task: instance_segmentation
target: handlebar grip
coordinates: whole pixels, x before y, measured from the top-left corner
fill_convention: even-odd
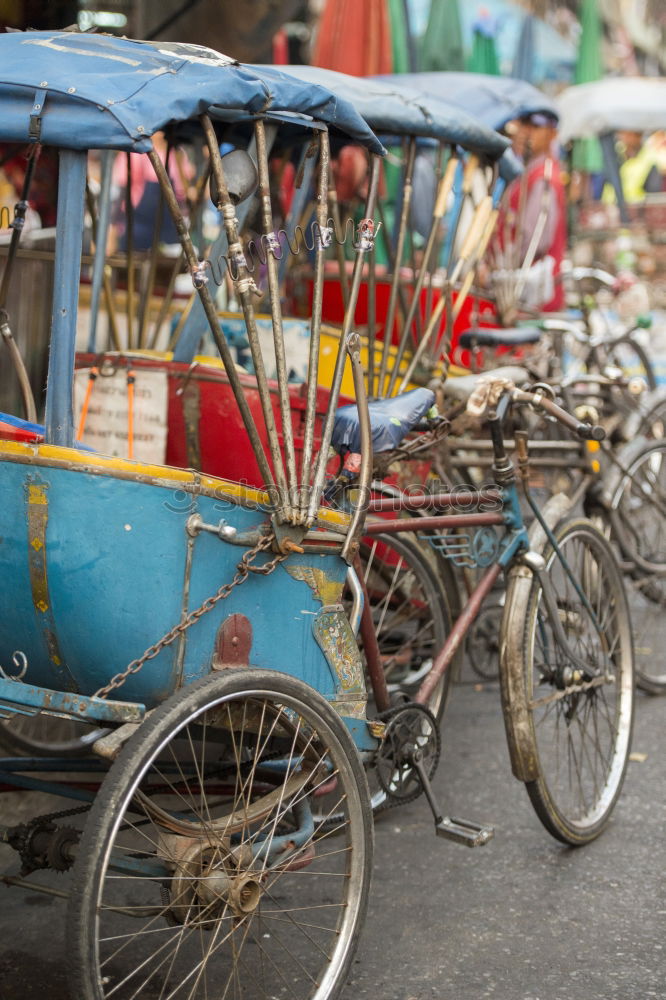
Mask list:
[[[599,425],[593,425],[586,422],[581,422],[578,426],[576,433],[581,439],[595,441],[599,442],[605,439],[606,435],[605,429]]]
[[[580,420],[549,399],[533,393],[520,390],[514,390],[513,397],[517,402],[526,402],[537,405],[574,433],[580,438],[584,440],[603,441],[606,436],[605,429],[601,426]]]

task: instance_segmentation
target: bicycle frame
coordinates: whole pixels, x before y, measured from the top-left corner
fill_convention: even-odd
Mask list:
[[[500,574],[519,553],[529,548],[528,536],[520,508],[517,484],[513,482],[494,491],[470,491],[464,494],[437,494],[429,498],[400,496],[370,502],[369,513],[377,513],[389,509],[397,512],[418,510],[424,506],[440,507],[463,503],[473,509],[468,513],[444,514],[414,518],[399,518],[366,523],[365,534],[369,535],[421,531],[438,531],[504,527],[506,532],[498,540],[498,549],[479,582],[469,597],[443,646],[436,656],[431,669],[419,688],[414,700],[421,704],[427,704],[429,698],[453,660],[469,626],[476,616],[486,596],[492,589]],[[389,707],[388,696],[376,642],[367,642],[368,634],[374,631],[370,610],[370,603],[366,598],[361,621],[361,633],[374,695],[378,709],[382,711]],[[495,512],[478,509],[490,501],[501,505],[501,510]]]
[[[457,565],[485,568],[485,572],[469,596],[444,644],[438,652],[414,699],[416,703],[426,705],[454,658],[470,626],[500,575],[518,557],[529,552],[530,541],[520,505],[519,491],[513,466],[506,454],[502,433],[502,419],[510,399],[506,395],[497,407],[502,415],[492,412],[489,418],[495,487],[411,498],[404,494],[369,501],[368,513],[417,511],[426,507],[438,508],[464,505],[468,512],[366,522],[365,535],[389,535],[405,532],[453,532],[448,536],[441,536],[443,554]],[[361,634],[375,701],[380,712],[390,708],[390,703],[371,615],[367,593],[361,620]],[[578,665],[589,680],[594,673],[570,647],[559,618],[556,598],[550,584],[544,561],[537,552],[528,565],[544,591],[544,608],[557,642],[569,659]],[[527,451],[526,438],[522,437],[519,447],[519,463],[527,499],[550,544],[592,620],[596,621],[595,613],[558,546],[553,532],[530,495],[526,480]],[[463,536],[459,542],[450,542],[464,529],[475,530],[474,536]],[[500,506],[496,511],[482,510],[490,503]],[[504,528],[500,537],[488,528]],[[357,572],[363,585],[362,573],[357,563]]]

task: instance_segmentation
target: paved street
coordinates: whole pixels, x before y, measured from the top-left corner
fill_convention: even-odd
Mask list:
[[[638,696],[635,752],[647,754],[647,760],[630,764],[624,793],[611,826],[597,843],[580,850],[569,850],[555,843],[540,825],[521,786],[510,775],[496,685],[478,689],[468,683],[455,689],[445,727],[445,754],[435,783],[448,811],[496,824],[496,837],[487,847],[473,850],[436,839],[423,801],[386,815],[377,827],[375,878],[368,920],[344,1000],[483,1000],[643,1000],[666,997],[666,899],[664,891],[666,701]],[[0,1000],[66,1000],[62,902],[16,889],[1,889],[0,928],[3,944],[0,965]]]
[[[423,801],[386,816],[377,826],[375,880],[367,928],[344,1000],[370,996],[387,1000],[635,1000],[666,997],[665,791],[666,702],[638,695],[634,750],[648,754],[644,763],[630,763],[623,794],[610,827],[596,843],[574,851],[556,843],[541,826],[522,787],[510,774],[497,686],[455,688],[444,733],[445,750],[437,784],[447,812],[494,823],[497,833],[488,846],[473,850],[434,838]]]

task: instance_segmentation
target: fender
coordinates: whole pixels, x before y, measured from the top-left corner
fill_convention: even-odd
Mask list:
[[[532,587],[534,574],[526,562],[516,562],[511,568],[507,576],[507,589],[505,611],[502,620],[500,635],[500,691],[512,771],[516,778],[524,782],[536,780],[539,773],[536,759],[533,750],[534,743],[529,737],[531,718],[528,710],[525,686],[520,663],[512,653],[523,640],[524,620],[509,612],[512,607],[525,605]],[[562,492],[549,499],[542,512],[546,524],[552,531],[571,510],[571,499]],[[535,521],[529,530],[530,552],[543,556],[548,544],[547,536],[539,522]]]

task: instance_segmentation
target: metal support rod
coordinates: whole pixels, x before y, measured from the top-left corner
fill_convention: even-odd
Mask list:
[[[329,209],[334,225],[334,238],[339,270],[339,278],[344,309],[348,307],[350,295],[350,287],[346,269],[346,263],[344,242],[347,229],[342,229],[339,205],[334,179],[332,173],[329,178],[328,199]]]
[[[7,320],[7,315],[4,309],[0,309],[0,334],[8,349],[20,386],[26,418],[29,422],[36,422],[37,418],[35,402],[26,367]]]
[[[155,350],[162,327],[167,316],[173,299],[177,276],[181,271],[186,258],[182,251],[173,263],[169,276],[167,285],[157,317],[155,321],[148,345],[150,350]]]
[[[287,479],[288,501],[285,513],[291,521],[293,512],[292,505],[296,505],[298,496],[296,463],[288,384],[288,373],[280,297],[280,287],[277,258],[268,245],[266,252],[266,265],[271,313],[273,340],[275,356],[279,405],[281,418]],[[267,236],[274,235],[274,223],[271,203],[268,159],[263,120],[256,120],[255,125],[255,139],[256,143],[259,183],[259,192],[263,229]]]
[[[440,225],[433,250],[433,265],[429,270],[428,275],[427,292],[425,308],[425,317],[429,316],[433,307],[433,298],[434,292],[433,279],[437,271],[439,265],[444,238],[443,227]],[[438,187],[443,173],[443,155],[437,156],[435,174],[435,190]]]
[[[372,478],[373,464],[372,431],[366,396],[364,375],[360,355],[360,336],[352,332],[347,339],[347,348],[351,362],[356,404],[359,420],[361,464],[358,476],[358,490],[359,502],[355,505],[345,541],[340,555],[350,563],[358,550],[358,532],[364,521],[370,497],[370,486]]]
[[[91,216],[95,246],[95,254],[92,272],[89,338],[87,349],[90,354],[97,350],[97,327],[100,298],[103,285],[105,289],[107,310],[113,338],[117,342],[117,331],[112,297],[108,297],[111,290],[104,282],[106,259],[106,249],[111,209],[111,184],[114,153],[108,149],[100,154],[101,167],[100,190],[98,200],[98,215],[95,223],[95,214],[88,205]],[[118,341],[116,349],[121,349]]]
[[[35,168],[41,147],[37,146],[32,150],[28,160],[20,199],[15,208],[15,212],[7,257],[0,287],[0,307],[4,310],[13,273],[13,267],[22,233],[28,206],[28,197]]]
[[[238,220],[227,189],[221,155],[212,123],[207,114],[200,118],[208,146],[213,176],[217,185],[219,201],[218,207],[223,216],[230,258],[234,260],[234,289],[242,309],[256,377],[257,385],[273,468],[271,480],[277,487],[280,499],[276,509],[285,514],[285,506],[288,502],[287,488],[274,413],[259,338],[252,299],[254,283],[251,279],[240,240]],[[219,329],[217,316],[214,322]]]
[[[411,496],[404,494],[399,494],[393,497],[376,497],[371,500],[368,507],[368,513],[375,513],[386,511],[417,510],[425,508],[442,508],[446,507],[467,508],[483,503],[499,504],[502,500],[500,492],[494,490],[444,493],[418,496]]]
[[[379,220],[382,228],[381,234],[385,247],[388,259],[389,273],[394,274],[396,270],[396,259],[395,250],[393,246],[390,232],[383,206],[381,200],[377,204],[377,211]],[[405,286],[409,285],[409,281],[403,281],[401,275],[398,285],[398,304],[402,320],[406,316],[409,308],[405,292]]]
[[[401,216],[397,239],[391,286],[384,328],[384,342],[378,384],[377,394],[382,397],[387,373],[389,355],[401,277],[400,273],[406,235],[409,219],[413,189],[413,179],[416,151],[416,137],[411,137],[409,142],[404,180],[404,187]],[[395,363],[399,364],[399,356]]]
[[[266,486],[271,486],[273,482],[272,473],[260,439],[228,344],[220,327],[213,299],[206,285],[202,284],[198,289],[201,302],[222,360],[232,390],[257,461],[260,473]],[[166,203],[175,225],[191,272],[196,272],[199,264],[184,220],[168,176],[160,157],[152,150],[149,155],[165,198]]]
[[[315,431],[319,357],[325,269],[325,238],[328,220],[328,201],[327,197],[330,165],[330,149],[328,131],[321,131],[319,135],[319,158],[315,213],[316,217],[315,257],[313,287],[313,295],[308,367],[308,375],[301,470],[301,482],[303,489],[301,504],[303,520],[307,520],[308,499]]]
[[[147,340],[147,330],[150,308],[150,301],[152,296],[157,268],[157,261],[164,214],[164,198],[160,187],[158,202],[155,214],[147,275],[145,284],[142,288],[139,315],[138,345],[139,349],[145,348]],[[166,156],[166,169],[168,174],[169,157],[172,149],[169,145]]]
[[[475,275],[475,270],[476,266],[483,257],[495,228],[499,212],[497,208],[493,208],[480,241],[474,253],[470,268],[463,282],[458,294],[453,310],[453,321],[457,319],[460,313],[472,286]]]
[[[357,300],[363,273],[365,250],[359,241],[356,253],[349,300],[346,310],[337,355],[326,414],[323,424],[321,444],[316,466],[308,513],[308,523],[314,521],[318,510],[319,502],[323,488],[328,460],[328,453],[333,432],[334,421],[347,354],[347,340],[353,323]],[[373,219],[379,180],[380,161],[378,156],[372,154],[365,214],[366,218]]]
[[[134,323],[134,235],[133,231],[134,225],[134,209],[131,196],[132,176],[132,165],[131,152],[126,152],[127,171],[126,194],[126,250],[127,272],[127,294],[126,305],[127,327],[127,349],[131,350],[134,345],[133,329]]]
[[[357,556],[354,561],[354,567],[363,592],[363,603],[360,626],[360,635],[376,708],[380,712],[386,711],[390,706],[390,700],[375,628],[372,616],[372,610],[363,568],[360,558]]]
[[[393,520],[370,521],[364,526],[364,535],[384,534],[393,534],[412,531],[443,531],[447,529],[470,528],[487,525],[500,525],[506,522],[502,513],[482,513],[425,516],[414,518],[401,518]]]
[[[174,260],[169,276],[167,286],[158,315],[155,321],[149,343],[149,349],[155,349],[157,344],[162,327],[167,316],[173,300],[177,276],[181,271],[186,258],[183,252]],[[197,191],[193,209],[195,215],[199,213],[206,190],[210,171],[210,166],[207,161],[197,183]]]
[[[196,353],[201,337],[201,330],[206,326],[206,319],[199,298],[194,294],[190,300],[189,312],[178,338],[172,337],[171,342],[173,346],[173,360],[190,364]],[[228,243],[226,229],[223,224],[216,239],[205,255],[208,260],[212,261],[214,267],[216,261],[224,261],[228,253]],[[254,199],[250,196],[236,208],[236,216],[239,232],[254,204]],[[269,125],[265,127],[267,148],[269,152],[277,134],[277,125]],[[256,149],[254,135],[248,146],[247,151],[251,158],[256,161]],[[208,169],[210,172],[211,166],[209,161]]]
[[[297,182],[299,186],[295,189],[287,220],[284,227],[284,232],[286,236],[285,246],[281,246],[278,270],[280,286],[283,286],[286,278],[291,256],[289,248],[299,240],[298,227],[305,212],[310,212],[310,190],[316,161],[310,142],[305,142],[301,157],[296,173]]]
[[[84,200],[87,159],[86,153],[62,149],[59,153],[59,175],[56,242],[54,270],[54,288],[45,418],[45,439],[47,443],[68,447],[74,446],[73,381],[81,255],[84,223]]]
[[[490,196],[486,196],[481,201],[476,209],[451,277],[447,287],[451,287],[458,279],[466,263],[472,258],[475,248],[482,240],[486,226],[492,213],[492,200]],[[447,302],[447,297],[444,290],[430,319],[427,327],[402,379],[399,388],[399,392],[404,391],[419,361],[429,346],[438,322]]]
[[[453,627],[444,645],[436,657],[431,669],[421,685],[414,699],[418,703],[427,705],[440,680],[451,663],[470,625],[477,615],[485,598],[492,589],[502,570],[501,564],[495,563],[486,572],[470,597],[463,610]]]
[[[106,240],[102,244],[98,236],[98,225],[95,218],[95,206],[90,188],[86,184],[86,202],[91,221],[92,238],[95,245],[95,255],[92,268],[100,267],[102,289],[103,287],[111,341],[116,351],[121,350],[113,292],[109,276],[106,271]],[[89,340],[88,349],[89,353],[96,353],[96,335],[94,340]],[[99,294],[96,306],[97,314],[99,305]],[[98,248],[100,256],[98,258]]]
[[[367,286],[368,305],[367,336],[367,350],[368,354],[367,367],[367,386],[366,395],[373,396],[375,369],[375,353],[377,326],[376,305],[377,274],[376,269],[376,244],[369,253],[369,263]]]
[[[407,345],[413,320],[420,305],[420,296],[430,264],[433,248],[436,241],[439,227],[446,210],[449,195],[452,189],[456,171],[459,161],[457,156],[452,154],[448,162],[443,176],[440,182],[435,203],[431,225],[421,264],[415,281],[412,300],[402,333],[397,356],[392,370],[386,395],[391,396],[397,380],[399,365]]]
[[[9,318],[5,308],[21,235],[28,207],[28,197],[36,163],[41,147],[36,146],[29,157],[23,184],[20,200],[16,205],[9,247],[0,286],[0,330],[7,346],[20,387],[27,419],[32,422],[36,422],[36,406],[26,367],[11,330]]]

